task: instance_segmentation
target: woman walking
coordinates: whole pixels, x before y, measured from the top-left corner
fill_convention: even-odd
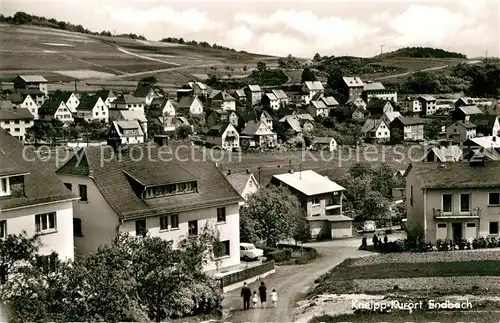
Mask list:
[[[262,309],[263,307],[264,309],[266,304],[267,298],[267,287],[266,287],[264,282],[261,282],[261,286],[259,288],[259,294],[261,302]]]

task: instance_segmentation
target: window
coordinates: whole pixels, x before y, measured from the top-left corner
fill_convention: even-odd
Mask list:
[[[445,223],[438,223],[438,228],[446,228],[447,226],[447,224]]]
[[[0,238],[6,238],[7,234],[7,224],[6,220],[2,220],[1,222],[0,220]]]
[[[443,194],[442,197],[442,211],[445,212],[452,212],[452,194]]]
[[[8,189],[7,180],[7,178],[2,178],[1,180],[1,184],[0,191],[3,193],[7,193]]]
[[[217,208],[217,222],[226,222],[226,208],[224,207],[220,208]]]
[[[475,228],[475,223],[468,223],[467,222],[466,227],[471,228]]]
[[[193,220],[188,222],[188,235],[197,235],[198,233],[198,224],[197,220]]]
[[[494,193],[489,193],[489,200],[488,204],[491,205],[500,205],[500,193],[496,192]]]
[[[173,215],[171,215],[170,218],[171,222],[170,220],[171,229],[178,229],[179,227],[179,219],[177,214]]]
[[[313,198],[312,201],[312,205],[315,206],[319,205],[320,203],[320,199],[318,198]]]
[[[160,230],[168,230],[168,216],[161,216],[160,219]]]
[[[135,224],[136,228],[136,236],[145,236],[147,232],[146,224],[146,220],[144,219],[140,220],[136,220]]]
[[[38,233],[42,233],[46,232],[55,231],[56,229],[56,215],[55,211],[50,213],[40,214],[35,215],[35,219],[36,231]]]
[[[230,241],[228,240],[224,241],[222,241],[220,242],[221,246],[221,249],[219,254],[218,257],[221,257],[230,256]]]
[[[15,128],[14,131],[16,132],[20,132],[20,128]]]
[[[80,184],[79,187],[79,194],[81,199],[79,200],[85,202],[89,201],[88,200],[87,191],[87,186],[85,185]]]
[[[469,212],[470,210],[470,194],[460,194],[460,212]]]
[[[78,237],[82,237],[82,222],[80,218],[73,218],[73,230],[74,236]]]
[[[36,258],[36,262],[38,267],[42,269],[43,272],[47,273],[55,271],[58,263],[58,254],[54,252],[50,255],[42,255],[44,256],[37,255]]]
[[[489,225],[489,234],[497,234],[499,233],[498,226],[498,222],[490,222]]]
[[[69,190],[72,191],[72,184],[70,183],[64,183],[65,187]]]

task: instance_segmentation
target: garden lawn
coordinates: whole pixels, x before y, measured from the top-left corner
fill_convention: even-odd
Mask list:
[[[333,323],[347,322],[354,323],[375,323],[384,322],[391,323],[412,322],[416,323],[433,322],[447,323],[468,322],[476,322],[487,323],[500,322],[500,312],[463,312],[451,311],[447,312],[421,311],[417,311],[412,313],[406,312],[379,313],[375,312],[364,313],[349,315],[343,315],[334,317],[329,315],[319,316],[312,319],[309,323],[320,323],[318,322]]]

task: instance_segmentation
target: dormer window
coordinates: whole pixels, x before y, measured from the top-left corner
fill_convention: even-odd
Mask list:
[[[160,185],[152,187],[147,187],[144,194],[144,198],[151,198],[167,196],[175,195],[192,193],[197,192],[197,181],[190,181],[192,182],[187,182],[172,184]]]

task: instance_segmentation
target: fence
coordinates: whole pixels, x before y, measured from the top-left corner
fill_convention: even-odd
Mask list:
[[[266,273],[275,269],[275,265],[274,261],[269,261],[256,266],[245,269],[244,270],[229,274],[220,278],[221,288],[252,278]]]

